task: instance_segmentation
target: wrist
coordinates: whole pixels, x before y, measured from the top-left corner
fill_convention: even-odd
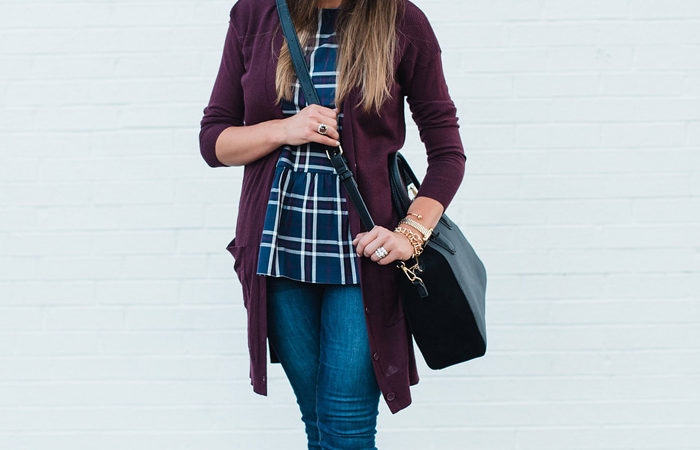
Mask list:
[[[405,223],[400,223],[396,226],[399,227],[401,227],[409,229],[412,232],[421,237],[421,241],[422,239],[423,233],[415,227],[409,224]]]
[[[269,129],[267,133],[266,133],[270,140],[270,144],[275,148],[283,145],[287,143],[286,134],[286,123],[283,121],[286,119],[273,119],[267,122],[269,125]]]
[[[398,225],[393,231],[404,235],[409,241],[413,248],[413,257],[417,256],[421,254],[423,250],[423,242],[422,235],[419,233],[402,225]]]

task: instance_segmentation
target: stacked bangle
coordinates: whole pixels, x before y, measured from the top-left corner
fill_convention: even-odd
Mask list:
[[[405,223],[412,226],[417,229],[423,233],[423,240],[424,242],[428,240],[434,228],[428,228],[416,221],[410,218],[406,217],[400,220],[399,224]]]
[[[407,237],[413,246],[414,250],[413,257],[417,256],[421,254],[423,250],[422,246],[423,244],[423,238],[417,233],[407,228],[401,226],[397,226],[394,230],[403,234]]]
[[[399,221],[398,226],[393,230],[404,234],[409,240],[414,248],[413,258],[416,257],[422,253],[424,244],[430,237],[433,231],[433,228],[428,228],[422,224],[408,217],[408,215],[413,215],[420,219],[424,216],[414,212],[407,212],[407,216]],[[406,224],[420,231],[421,234],[402,226],[402,224]]]

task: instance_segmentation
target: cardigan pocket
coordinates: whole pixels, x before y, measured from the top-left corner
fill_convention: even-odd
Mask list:
[[[236,239],[235,236],[226,247],[227,251],[233,256],[234,260],[234,269],[237,273],[238,266],[240,266],[240,250],[244,247],[235,243]]]
[[[236,274],[243,289],[244,305],[247,309],[248,299],[248,283],[243,270],[242,265],[244,254],[245,245],[237,245],[235,236],[226,247],[226,250],[231,254],[234,259],[233,269]]]

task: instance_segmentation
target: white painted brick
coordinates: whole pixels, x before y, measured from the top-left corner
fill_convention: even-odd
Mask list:
[[[548,60],[547,50],[543,48],[526,49],[506,48],[501,49],[469,50],[452,51],[453,58],[443,58],[443,66],[446,73],[498,72],[511,73],[516,72],[541,71],[547,66]]]
[[[685,125],[682,123],[641,123],[637,124],[621,123],[610,123],[608,124],[603,124],[601,132],[602,136],[602,143],[604,146],[621,147],[672,147],[677,148],[683,146],[684,142],[684,131]]]
[[[97,303],[103,305],[123,305],[176,304],[179,302],[178,293],[178,283],[175,281],[161,281],[157,283],[145,280],[121,280],[117,281],[109,280],[111,281],[94,282],[94,296]]]
[[[55,307],[65,305],[90,305],[94,304],[94,290],[91,282],[83,280],[73,282],[65,281],[53,281],[40,279],[23,281],[14,280],[3,283],[0,283],[0,290],[3,294],[2,302],[2,306],[28,305],[45,305]]]
[[[697,35],[697,24],[690,21],[678,22],[680,21],[661,21],[655,20],[631,22],[627,21],[620,21],[601,23],[597,25],[598,33],[598,42],[605,44],[630,44],[641,45],[678,44],[683,44],[693,41]]]
[[[5,332],[21,332],[38,331],[42,329],[44,324],[44,319],[41,307],[7,307],[3,309],[3,313],[0,317],[0,328]]]
[[[456,107],[467,160],[465,180],[447,213],[460,226],[488,268],[487,356],[437,372],[429,369],[416,348],[421,383],[412,387],[413,405],[393,416],[381,400],[377,444],[381,449],[570,450],[596,449],[697,450],[700,439],[698,386],[700,315],[700,150],[700,4],[694,0],[499,0],[474,2],[414,1],[429,19],[440,42],[445,76]],[[268,365],[268,397],[253,394],[248,375],[247,313],[227,245],[234,236],[243,167],[211,170],[200,158],[197,139],[200,119],[218,68],[232,2],[157,1],[143,2],[28,2],[3,2],[0,15],[0,419],[0,448],[16,450],[193,450],[304,448],[306,441],[294,395],[281,365]],[[423,145],[407,108],[404,152],[419,178],[428,169]]]
[[[99,348],[101,354],[110,355],[154,355],[158,356],[181,355],[183,352],[183,340],[182,331],[165,329],[161,319],[161,328],[154,326],[145,331],[141,331],[130,329],[124,332],[108,332],[100,333],[99,340]],[[128,321],[126,325],[131,325]]]
[[[600,144],[601,134],[601,124],[569,123],[545,124],[518,124],[516,131],[516,140],[520,148],[543,148],[555,150],[568,147],[575,149],[596,147]],[[541,170],[545,169],[542,163],[556,153],[552,150],[545,153],[533,153],[529,151],[527,153],[520,151],[520,158],[533,160],[537,162],[536,166]],[[577,151],[565,151],[567,157],[575,155]],[[557,169],[562,170],[563,163]]]
[[[541,0],[525,0],[517,2],[499,0],[490,2],[456,2],[452,4],[447,4],[440,0],[423,0],[414,3],[431,19],[431,23],[450,22],[463,22],[468,24],[472,22],[512,21],[535,20],[541,16]]]
[[[542,9],[544,18],[557,20],[558,19],[575,20],[598,19],[626,18],[628,9],[628,1],[624,0],[569,0],[565,2],[553,0],[545,0]]]
[[[513,95],[513,87],[512,76],[505,74],[473,75],[470,74],[451,78],[450,82],[462,86],[459,91],[464,98],[477,98],[481,97],[498,98]],[[456,102],[462,99],[452,99]]]
[[[598,76],[591,74],[582,75],[557,74],[555,75],[527,75],[514,77],[514,89],[518,94],[519,97],[551,97],[549,96],[565,97],[594,96],[598,91]]]
[[[203,280],[186,280],[181,282],[179,291],[180,301],[184,304],[190,305],[191,304],[205,305],[212,304],[226,304],[243,305],[242,293],[240,284],[233,270],[233,259],[229,256],[229,260],[218,258],[214,264],[225,266],[218,269],[222,274],[220,278]]]
[[[662,18],[679,19],[687,19],[700,17],[700,11],[697,10],[697,3],[693,0],[633,0],[630,4],[630,18],[641,18],[658,19]]]
[[[574,71],[582,73],[604,73],[612,71],[627,71],[633,66],[636,47],[629,45],[611,45],[603,46],[590,45],[562,46],[552,46],[547,49],[547,68],[553,72],[564,71]]]
[[[572,22],[554,23],[547,21],[522,21],[508,24],[510,38],[509,45],[515,47],[528,48],[532,47],[571,46],[589,45],[593,42],[596,42],[599,27],[604,26],[599,22],[586,22],[580,23]]]
[[[174,200],[174,195],[173,182],[160,181],[126,182],[117,183],[103,182],[96,186],[93,192],[93,198],[96,204],[118,204],[122,202],[128,202],[132,204],[146,204],[169,203]]]
[[[40,258],[37,263],[37,273],[32,279],[59,280],[66,280],[77,281],[87,279],[109,279],[122,271],[122,265],[121,258],[108,256],[102,257],[86,257],[64,256],[55,256],[51,255]]]
[[[186,353],[200,355],[236,355],[240,358],[240,362],[247,364],[248,355],[247,340],[244,319],[238,318],[232,320],[238,327],[234,330],[218,331],[212,332],[204,330],[194,333],[189,333],[184,336],[184,341],[183,346]]]
[[[688,125],[687,140],[686,144],[690,147],[697,149],[698,146],[700,146],[700,122],[693,122]]]
[[[76,358],[58,358],[51,361],[50,365],[53,380],[70,381],[82,380],[97,381],[107,378],[115,380],[130,380],[136,377],[140,379],[153,381],[168,379],[184,380],[197,379],[206,380],[215,379],[227,381],[236,377],[236,359],[223,356],[204,357],[199,355],[190,357],[178,355],[168,356],[155,356],[151,355],[135,356],[119,356],[95,357],[89,367]],[[36,359],[22,358],[16,358],[13,362],[31,367]]]
[[[64,307],[62,308],[55,308],[49,311],[44,314],[44,328],[49,331],[57,331],[61,330],[68,331],[103,331],[120,330],[125,328],[125,314],[123,308],[101,308],[97,309],[93,307],[88,308],[82,307]]]
[[[53,356],[76,355],[88,356],[97,354],[98,344],[98,333],[93,331],[89,332],[70,332],[66,330],[51,332],[19,334],[16,336],[13,355],[54,357]]]
[[[193,330],[227,330],[236,325],[235,320],[238,315],[230,312],[233,306],[210,306],[206,308],[182,308],[160,307],[129,307],[126,312],[126,322],[130,330],[168,329]]]
[[[84,183],[73,183],[50,186],[45,184],[38,183],[31,185],[19,184],[7,184],[0,196],[0,201],[7,205],[26,206],[31,206],[38,207],[57,203],[66,199],[70,199],[77,204],[83,204],[90,201],[90,191],[85,189]]]
[[[0,220],[0,231],[6,232],[18,230],[24,231],[29,230],[36,229],[39,215],[39,211],[35,208],[26,209],[17,207],[4,207],[0,207],[0,215],[2,216],[2,220]]]
[[[635,50],[634,61],[634,68],[638,70],[654,70],[658,71],[681,70],[692,70],[697,71],[700,67],[700,61],[692,56],[697,53],[697,42],[693,43],[672,45],[654,45],[640,46]]]

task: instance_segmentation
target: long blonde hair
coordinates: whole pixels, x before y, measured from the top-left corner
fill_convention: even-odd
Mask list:
[[[366,113],[374,108],[377,113],[385,100],[391,98],[390,87],[394,80],[394,56],[396,51],[397,37],[396,29],[399,18],[403,16],[405,5],[405,0],[343,0],[335,20],[336,39],[338,46],[336,93],[335,104],[339,107],[351,89],[356,86],[362,86],[362,100],[355,107],[362,107]],[[302,49],[306,48],[311,37],[316,34],[319,0],[287,0],[291,16],[297,32]],[[277,94],[275,102],[279,103],[284,98],[291,101],[296,75],[287,44],[284,39],[276,69],[275,87]],[[279,23],[274,33],[281,32]]]

